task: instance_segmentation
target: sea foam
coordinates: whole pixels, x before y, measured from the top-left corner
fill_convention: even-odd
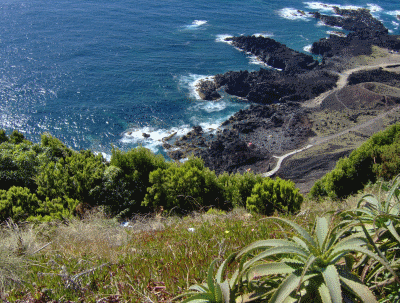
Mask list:
[[[363,7],[359,6],[351,5],[328,4],[320,2],[304,2],[305,6],[310,9],[315,10],[327,12],[334,12],[334,7],[337,7],[341,9],[351,9],[356,10]],[[379,6],[372,4],[368,4],[372,9],[376,9],[380,8]]]
[[[253,36],[258,37],[260,37],[269,38],[274,36],[273,33],[272,33],[266,32],[268,33],[257,33],[253,34]]]
[[[368,3],[367,6],[368,10],[372,13],[380,12],[383,11],[383,8],[378,5],[370,3]]]
[[[130,129],[123,133],[122,139],[120,141],[125,144],[140,144],[156,153],[159,150],[163,143],[162,139],[169,136],[174,133],[176,133],[176,136],[181,136],[187,133],[190,129],[189,125],[182,125],[178,127],[174,127],[170,129],[157,129],[152,127],[148,127],[136,128]],[[150,135],[147,138],[143,136],[144,133]]]
[[[304,46],[303,49],[305,52],[311,53],[312,45],[313,44],[309,44],[309,45]]]
[[[228,38],[233,38],[233,36],[228,34],[219,34],[218,36],[217,34],[215,41],[217,42],[221,42],[226,43],[230,45],[232,44],[232,41],[226,40]]]
[[[214,77],[212,76],[201,75],[195,74],[188,74],[190,75],[181,76],[179,80],[179,86],[184,89],[186,89],[189,91],[189,95],[190,97],[198,100],[202,100],[200,96],[197,91],[197,86],[199,85],[200,81],[206,80],[213,81]]]
[[[302,20],[309,21],[309,19],[313,16],[308,12],[304,12],[304,11],[292,8],[284,8],[280,10],[278,10],[278,12],[279,16],[285,19],[292,20]]]
[[[186,28],[191,29],[195,29],[200,27],[201,26],[206,25],[208,21],[204,20],[194,20],[192,23],[192,24],[186,26]]]

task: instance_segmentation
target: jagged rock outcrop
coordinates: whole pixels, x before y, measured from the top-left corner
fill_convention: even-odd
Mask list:
[[[288,102],[287,104],[261,105],[252,105],[247,109],[241,110],[223,123],[221,128],[214,136],[194,129],[174,143],[181,149],[172,151],[167,154],[176,161],[193,154],[202,158],[207,166],[218,174],[225,172],[235,173],[251,169],[255,172],[265,172],[274,162],[271,154],[281,153],[283,150],[299,148],[313,134],[311,130],[311,123],[308,119],[304,109],[297,104]]]
[[[251,102],[263,104],[268,104],[280,102],[295,101],[303,101],[314,97],[325,91],[333,88],[336,84],[338,77],[336,74],[330,73],[320,69],[316,69],[302,73],[292,74],[284,73],[272,70],[262,69],[254,72],[243,71],[235,72],[231,71],[224,74],[219,74],[214,77],[215,89],[223,87],[228,94],[244,98]]]
[[[312,13],[314,17],[320,20],[325,24],[329,26],[335,26],[340,27],[351,32],[345,37],[340,37],[336,35],[330,35],[330,37],[321,39],[312,45],[311,52],[315,54],[321,55],[326,58],[336,56],[351,57],[361,55],[371,55],[371,46],[374,45],[395,50],[400,50],[400,41],[397,36],[389,35],[388,30],[381,22],[373,17],[367,9],[348,10],[335,7],[335,13],[340,16],[331,16],[323,15],[317,12]]]
[[[231,41],[232,45],[248,53],[255,55],[259,60],[272,67],[279,69],[288,73],[297,73],[302,72],[305,70],[310,70],[318,66],[318,62],[312,56],[301,53],[287,47],[287,46],[267,37],[259,36],[241,36],[235,37],[226,38],[227,41]]]

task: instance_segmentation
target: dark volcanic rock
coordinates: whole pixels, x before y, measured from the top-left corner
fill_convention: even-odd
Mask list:
[[[330,35],[330,37],[321,39],[317,42],[314,42],[311,49],[312,53],[321,55],[325,57],[339,56],[350,57],[361,55],[371,55],[371,46],[374,45],[391,49],[396,50],[400,49],[400,41],[394,36],[388,34],[388,29],[378,20],[373,17],[367,9],[349,10],[336,8],[334,12],[341,16],[331,16],[323,15],[317,12],[312,15],[327,25],[332,26],[338,26],[351,32],[345,37],[339,37],[336,35]]]
[[[224,87],[225,91],[229,94],[245,98],[251,102],[264,104],[268,104],[280,102],[295,101],[303,101],[314,97],[325,91],[333,88],[336,84],[338,77],[337,75],[317,69],[298,74],[289,74],[271,70],[260,69],[260,71],[252,72],[245,71],[233,72],[228,72],[222,75],[215,75],[215,82],[217,87]]]
[[[200,157],[205,161],[205,165],[219,174],[225,171],[232,172],[244,171],[244,168],[250,168],[255,172],[265,172],[272,162],[271,153],[278,154],[285,150],[295,149],[302,145],[309,137],[314,135],[311,131],[311,123],[308,119],[304,109],[297,104],[288,102],[287,104],[261,105],[252,105],[247,109],[241,110],[223,123],[222,129],[213,138],[201,132],[194,134],[193,130],[174,144],[181,148],[181,153],[172,152],[168,155],[174,159],[178,160],[192,153]]]
[[[362,31],[372,32],[375,31],[384,33],[388,34],[388,30],[385,27],[380,21],[376,19],[370,14],[369,10],[360,8],[356,10],[346,9],[342,9],[335,7],[334,9],[336,14],[341,16],[331,16],[323,15],[318,12],[312,13],[314,17],[320,20],[325,24],[329,26],[341,27],[346,30],[355,32]]]
[[[238,48],[254,55],[266,64],[275,68],[280,69],[286,72],[295,73],[302,72],[305,70],[310,70],[318,66],[318,61],[314,60],[312,56],[301,53],[289,48],[285,45],[278,42],[272,39],[260,36],[257,37],[253,36],[241,36],[237,37],[226,38],[227,41],[232,41],[232,45]]]
[[[213,81],[207,80],[201,80],[197,86],[197,91],[201,99],[206,100],[216,100],[222,97],[221,96],[217,91],[217,87],[216,85]]]
[[[359,71],[354,73],[349,76],[348,80],[348,84],[351,85],[368,82],[377,82],[382,83],[399,88],[400,88],[400,74],[387,71],[381,68],[373,70]]]

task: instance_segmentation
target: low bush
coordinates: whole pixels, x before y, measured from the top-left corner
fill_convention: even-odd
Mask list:
[[[161,207],[165,210],[178,209],[185,212],[202,209],[204,207],[212,206],[219,208],[225,208],[223,204],[223,189],[218,183],[215,173],[204,166],[204,162],[198,158],[191,158],[183,164],[177,163],[173,163],[166,169],[158,169],[150,174],[150,181],[151,185],[148,189],[148,194],[146,195],[142,205],[155,209]]]
[[[262,183],[257,183],[252,190],[251,196],[247,198],[246,206],[249,211],[255,212],[266,215],[272,215],[275,211],[292,213],[299,210],[304,197],[299,192],[292,181],[286,181],[277,177],[275,181],[269,178],[265,178]]]

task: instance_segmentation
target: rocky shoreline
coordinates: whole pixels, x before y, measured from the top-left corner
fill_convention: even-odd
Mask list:
[[[288,151],[300,148],[315,136],[315,122],[311,117],[316,112],[328,109],[302,107],[303,103],[335,88],[341,72],[346,69],[347,63],[357,56],[373,56],[374,47],[384,48],[396,53],[400,48],[399,36],[389,35],[388,31],[380,21],[375,19],[367,9],[347,10],[335,8],[335,13],[340,16],[327,16],[316,12],[311,15],[329,26],[339,26],[351,33],[345,36],[334,34],[313,43],[311,50],[314,55],[319,55],[319,61],[312,56],[295,51],[272,39],[259,36],[244,36],[228,38],[233,46],[253,55],[272,68],[253,72],[243,71],[229,71],[224,74],[215,75],[212,81],[208,80],[199,83],[198,92],[203,100],[216,100],[220,98],[219,89],[231,95],[241,98],[252,104],[249,108],[238,112],[222,124],[215,134],[205,132],[198,126],[184,136],[172,142],[166,142],[166,147],[171,147],[168,154],[172,159],[181,160],[192,154],[199,156],[205,161],[205,165],[214,170],[219,174],[225,172],[234,173],[252,170],[257,173],[264,173],[271,169],[277,159],[271,156],[281,155]],[[371,71],[351,79],[355,83],[371,82]],[[397,78],[381,73],[382,83],[385,78],[391,78],[386,83],[397,85]],[[391,100],[389,105],[398,104],[397,91]],[[370,102],[387,97],[379,98],[375,96]],[[363,110],[357,107],[352,110]],[[363,89],[371,87],[363,85]],[[288,172],[288,176],[294,175]]]

